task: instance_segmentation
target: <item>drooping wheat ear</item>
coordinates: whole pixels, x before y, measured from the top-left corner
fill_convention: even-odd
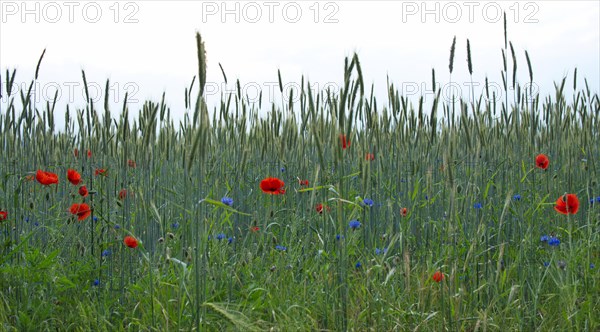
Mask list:
[[[449,70],[450,74],[452,74],[453,70],[453,64],[455,52],[456,38],[456,36],[454,36],[450,51]]]
[[[529,74],[530,78],[530,82],[533,82],[533,77],[532,68],[529,56],[527,51],[525,51],[525,54],[528,67]]]
[[[467,40],[467,58],[469,74],[472,75],[473,72],[472,67],[471,53],[470,46],[470,42],[468,38]]]
[[[197,46],[198,56],[199,69],[199,73],[200,95],[203,95],[206,82],[206,52],[204,43],[199,32],[197,32],[196,35]]]
[[[222,73],[225,83],[226,85],[227,83],[227,78],[223,68],[221,64],[222,63],[218,63]]]
[[[38,61],[38,63],[36,67],[35,75],[35,79],[37,80],[41,63],[42,60],[45,54],[46,50],[47,49],[44,49]]]

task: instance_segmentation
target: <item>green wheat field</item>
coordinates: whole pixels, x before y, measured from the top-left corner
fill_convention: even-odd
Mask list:
[[[104,105],[95,105],[89,97],[85,109],[54,110],[54,103],[34,104],[31,89],[9,99],[0,119],[0,331],[584,331],[600,331],[600,103],[599,97],[575,69],[556,83],[553,95],[532,94],[526,85],[534,81],[535,72],[527,54],[517,56],[505,33],[502,48],[503,99],[497,101],[487,88],[479,98],[444,100],[436,84],[433,106],[403,96],[389,83],[387,100],[376,100],[372,86],[365,86],[358,55],[345,59],[343,82],[338,92],[310,90],[302,77],[299,91],[291,91],[299,103],[249,103],[239,91],[223,96],[220,105],[210,110],[205,100],[206,50],[200,34],[196,35],[199,71],[185,95],[186,115],[175,122],[164,98],[161,102],[147,101],[132,119],[126,102],[116,118],[110,116],[108,86]],[[7,69],[2,78],[2,93],[10,96],[16,71]],[[524,58],[529,73],[528,77],[516,77],[517,59]],[[442,74],[452,79],[456,39],[451,44],[448,72]],[[65,114],[64,129],[57,130],[54,117]],[[473,72],[470,46],[467,42],[469,73]]]

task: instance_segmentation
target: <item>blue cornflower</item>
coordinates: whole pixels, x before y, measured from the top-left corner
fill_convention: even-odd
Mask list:
[[[228,240],[228,244],[231,244],[234,240],[234,238],[233,237],[229,237]]]
[[[93,218],[92,218],[94,222],[97,222],[98,221],[98,217],[97,216],[93,216]]]
[[[560,240],[559,239],[555,237],[551,237],[548,241],[548,245],[553,246],[558,246],[560,244]]]
[[[226,238],[226,235],[222,233],[219,233],[216,237],[217,240],[222,240]]]
[[[475,209],[480,209],[482,208],[482,204],[480,203],[475,203],[474,206]]]
[[[595,264],[594,263],[590,263],[590,269],[594,269],[595,268]]]
[[[229,197],[223,197],[221,200],[222,203],[228,206],[232,206],[233,202],[233,199]]]
[[[425,200],[429,200],[429,199],[428,195],[425,195]]]
[[[102,257],[106,257],[111,256],[112,252],[110,249],[107,249],[103,251],[101,255]]]
[[[546,242],[550,239],[549,236],[545,235],[543,235],[540,237],[540,241],[542,242]]]
[[[358,269],[362,267],[362,265],[360,261],[358,261],[355,266],[357,270]]]
[[[344,238],[344,236],[339,234],[336,235],[336,240],[340,240]]]
[[[599,195],[596,199],[596,202],[599,203],[600,203],[600,197]]]
[[[27,222],[29,222],[29,217],[25,217],[25,222],[29,223]]]
[[[365,198],[363,201],[364,205],[371,207],[374,205],[374,204],[373,200],[369,199],[370,198]]]
[[[281,167],[280,170],[281,172],[285,172],[286,171],[285,167]]]
[[[275,248],[276,250],[283,251],[287,251],[287,247],[279,245],[278,244]]]
[[[120,230],[120,225],[116,224],[115,223],[114,229],[118,230],[119,228]]]
[[[516,194],[513,196],[513,200],[518,201],[522,200],[521,199],[521,195],[520,194]]]
[[[100,281],[99,279],[95,279],[93,282],[93,286],[99,286],[100,282]]]
[[[34,226],[37,226],[35,227],[39,226],[39,223],[38,222],[34,222]]]
[[[354,230],[360,227],[361,225],[361,223],[357,220],[353,220],[349,222],[349,227]]]
[[[543,262],[544,267],[547,267],[551,264],[549,262]]]
[[[175,222],[171,224],[171,227],[174,229],[180,228],[178,227],[180,226],[178,222]]]
[[[375,253],[377,255],[383,254],[387,253],[387,248],[383,248],[383,249],[376,248]]]

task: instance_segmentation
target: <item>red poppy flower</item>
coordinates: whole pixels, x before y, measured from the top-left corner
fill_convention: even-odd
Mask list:
[[[580,203],[576,195],[574,194],[567,194],[558,198],[556,202],[556,206],[554,207],[556,211],[562,214],[576,214],[578,211]]]
[[[539,154],[536,158],[536,167],[546,170],[547,169],[549,165],[549,161],[548,157],[544,154]]]
[[[285,185],[283,181],[277,178],[269,177],[264,179],[263,179],[260,184],[260,188],[264,193],[276,195],[285,193],[285,190],[283,188],[284,184]]]
[[[345,135],[341,134],[339,135],[341,144],[343,149],[345,149],[350,146],[350,141],[348,140],[347,139]]]
[[[76,147],[73,151],[74,156],[77,158],[78,156],[78,150]]]
[[[374,154],[370,153],[367,153],[365,157],[366,160],[369,161],[373,161],[375,158]]]
[[[58,184],[58,178],[57,174],[40,170],[38,170],[36,174],[36,177],[38,181],[39,182],[43,185]]]
[[[81,186],[78,191],[79,194],[83,197],[87,197],[89,192],[88,191],[86,187],[87,186]]]
[[[408,212],[407,208],[405,207],[401,209],[401,216],[403,217],[407,216]]]
[[[437,271],[433,274],[432,278],[434,281],[439,283],[440,282],[444,279],[444,276],[442,272],[438,271]]]
[[[91,215],[91,210],[89,206],[85,203],[81,203],[83,204],[74,204],[70,207],[70,211],[72,215],[77,215],[78,219],[78,221],[81,221],[85,219]]]
[[[79,185],[81,181],[81,175],[76,171],[72,169],[68,169],[67,174],[68,181],[74,185]]]
[[[124,200],[126,198],[127,194],[127,190],[125,189],[121,189],[118,194],[119,201],[120,200]]]
[[[92,153],[91,150],[88,149],[87,152],[87,157],[90,158],[92,157]]]
[[[307,186],[309,185],[309,181],[307,180],[299,180],[299,185],[302,186]]]
[[[317,212],[317,213],[322,214],[324,209],[325,208],[328,212],[332,210],[331,209],[329,206],[325,206],[321,203],[318,203],[315,208]]]
[[[136,162],[134,160],[130,159],[128,161],[128,166],[131,168],[136,168]]]
[[[8,213],[5,211],[0,211],[0,221],[3,221],[7,219]]]
[[[124,240],[124,244],[128,247],[131,248],[135,248],[138,246],[138,242],[137,239],[131,236],[125,236]]]
[[[254,226],[250,228],[251,231],[255,233],[259,231],[260,228],[258,226]]]
[[[95,176],[102,175],[106,175],[106,169],[96,169],[95,172]]]

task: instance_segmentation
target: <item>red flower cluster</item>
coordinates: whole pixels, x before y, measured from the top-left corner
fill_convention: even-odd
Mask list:
[[[108,175],[105,173],[107,172],[106,169],[100,168],[101,169],[96,169],[95,172],[95,176],[102,175],[106,175],[104,176]]]
[[[138,242],[137,239],[132,236],[125,236],[124,241],[124,243],[127,247],[131,248],[135,248],[138,246]]]
[[[302,186],[309,186],[309,181],[307,180],[300,180],[299,178],[298,182],[299,180],[299,185]]]
[[[78,191],[79,195],[83,197],[87,197],[89,193],[86,186],[84,185],[85,186],[81,186]]]
[[[71,214],[76,215],[78,219],[78,221],[81,221],[87,218],[91,215],[91,210],[88,204],[84,203],[80,204],[73,204],[70,208],[70,210]]]
[[[432,278],[435,282],[439,283],[440,282],[444,279],[444,276],[442,272],[438,271],[437,271],[433,274]]]
[[[405,207],[401,209],[400,212],[402,217],[406,217],[408,213],[408,211],[406,207]]]
[[[0,221],[3,221],[7,219],[8,215],[7,211],[0,211]]]
[[[345,135],[341,134],[339,136],[342,148],[342,149],[346,149],[346,148],[350,147],[350,142],[346,137]]]
[[[562,214],[576,214],[578,211],[580,203],[576,195],[574,194],[565,194],[557,199],[555,207],[554,207],[556,211]]]
[[[367,153],[365,157],[366,160],[368,161],[372,161],[376,158],[375,157],[373,153]]]
[[[67,177],[69,182],[74,185],[79,185],[81,182],[81,176],[77,171],[72,169],[68,169],[67,172]]]
[[[36,174],[36,177],[37,181],[46,186],[53,184],[58,184],[58,175],[54,173],[40,170],[38,170]]]
[[[127,190],[125,189],[121,189],[118,194],[118,197],[120,201],[124,200],[127,196]]]
[[[325,206],[321,203],[318,203],[315,208],[317,212],[317,213],[322,214],[325,208],[328,212],[332,210],[331,209],[329,206]]]
[[[263,192],[269,194],[276,195],[281,194],[285,194],[285,189],[283,189],[285,183],[281,180],[277,178],[269,177],[264,179],[260,182],[260,187]]]
[[[547,169],[549,165],[549,161],[548,157],[544,154],[539,154],[536,158],[536,167],[546,170]]]

